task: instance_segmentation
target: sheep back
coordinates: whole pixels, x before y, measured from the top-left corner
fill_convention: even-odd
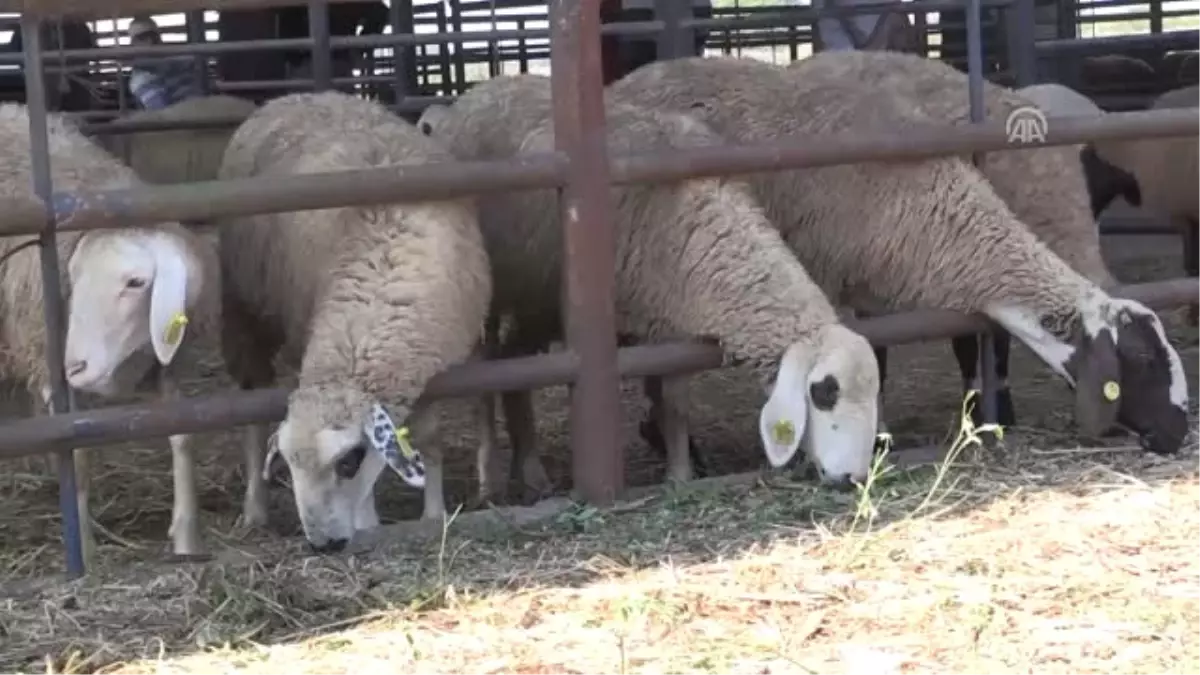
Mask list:
[[[230,127],[150,131],[104,136],[100,137],[100,144],[116,156],[124,158],[142,180],[155,184],[168,184],[212,180],[216,178],[227,144],[234,132],[235,126]],[[230,118],[246,118],[258,108],[252,101],[228,95],[214,95],[186,99],[163,109],[137,111],[121,118],[122,122],[193,120],[203,121]]]
[[[1100,242],[1081,160],[1082,145],[1035,148],[986,154],[981,169],[997,193],[1015,214],[1042,242],[1083,276],[1106,288],[1116,283],[1101,254]],[[845,82],[880,89],[900,98],[904,104],[935,120],[956,125],[971,124],[968,75],[940,61],[911,54],[892,52],[841,51],[822,53],[789,65],[787,70],[794,78]],[[1011,90],[984,81],[985,121],[1005,120],[1013,111],[1036,104]]]
[[[219,226],[228,303],[249,326],[227,321],[228,339],[244,341],[246,330],[257,343],[280,346],[285,361],[295,368],[303,362],[301,385],[354,379],[363,392],[412,405],[428,378],[455,361],[466,359],[480,338],[491,291],[490,270],[470,199],[407,204],[353,207],[258,215],[226,221]],[[223,180],[255,176],[278,176],[452,161],[448,151],[378,104],[336,92],[296,94],[272,100],[247,119],[231,139],[220,174]]]

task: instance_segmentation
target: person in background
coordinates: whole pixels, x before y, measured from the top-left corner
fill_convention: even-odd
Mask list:
[[[131,69],[129,84],[130,91],[144,109],[161,109],[185,99],[204,95],[203,84],[197,77],[194,56],[163,57],[139,62]],[[132,20],[127,31],[131,46],[145,46],[162,44],[162,38],[155,22],[149,16],[141,15]]]
[[[815,22],[813,40],[814,51],[837,50],[879,50],[921,53],[921,39],[918,31],[909,21],[898,1],[895,10],[877,14],[822,18]],[[829,8],[867,4],[877,4],[880,0],[812,0],[813,8],[819,10]]]
[[[604,84],[609,84],[641,66],[658,60],[657,33],[643,33],[635,35],[602,35],[602,56]],[[651,21],[655,19],[655,0],[601,0],[600,19],[602,24],[629,22]],[[711,0],[691,0],[691,13],[694,18],[712,18]],[[684,56],[703,56],[708,30],[694,29],[694,38],[691,51]],[[669,0],[673,2],[686,2],[689,0]]]

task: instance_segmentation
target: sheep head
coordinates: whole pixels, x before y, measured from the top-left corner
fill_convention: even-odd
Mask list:
[[[277,453],[284,458],[290,469],[295,500],[305,534],[312,548],[319,552],[337,552],[346,546],[357,531],[371,529],[378,525],[374,502],[374,485],[385,467],[391,467],[407,484],[420,488],[424,486],[425,469],[421,455],[408,444],[406,423],[411,411],[406,405],[386,406],[376,398],[351,387],[303,385],[291,394],[287,416],[273,436],[266,466],[267,471]]]
[[[78,390],[110,396],[120,389],[116,375],[134,354],[146,354],[148,346],[160,364],[167,366],[172,362],[185,336],[189,309],[195,306],[206,282],[200,258],[184,232],[170,229],[130,229],[89,232],[81,237],[68,262],[71,291],[64,363],[69,384]]]
[[[1188,387],[1182,360],[1168,340],[1158,315],[1140,302],[1111,297],[1094,287],[1084,293],[1075,308],[1043,313],[1016,307],[994,308],[987,313],[1032,350],[1074,388],[1076,423],[1084,434],[1096,437],[1120,425],[1138,434],[1143,448],[1158,454],[1174,454],[1181,447],[1188,431]]]
[[[800,447],[816,467],[823,483],[843,489],[865,481],[872,462],[878,422],[878,397],[880,385],[877,361],[868,340],[840,324],[831,324],[817,330],[815,336],[790,345],[780,361],[767,401],[760,414],[760,434],[769,462],[777,468],[786,464]]]

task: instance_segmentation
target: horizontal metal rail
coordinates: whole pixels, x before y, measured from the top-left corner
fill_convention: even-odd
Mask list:
[[[566,158],[556,153],[538,153],[502,161],[464,162],[276,177],[260,177],[228,181],[212,181],[75,194],[57,192],[52,200],[60,231],[128,226],[161,221],[202,221],[216,218],[268,213],[434,200],[492,192],[562,186]],[[851,133],[811,137],[794,136],[771,145],[721,146],[612,157],[612,180],[618,184],[673,181],[681,179],[879,161],[902,161],[983,151],[1015,150],[1113,139],[1197,136],[1200,124],[1195,108],[1110,113],[1103,117],[1055,118],[1042,139],[1018,144],[1011,142],[1002,122],[973,125],[928,125],[899,132]],[[0,201],[0,236],[37,233],[44,227],[45,207],[35,199]]]
[[[285,416],[288,392],[285,388],[247,391],[231,391],[147,405],[113,406],[58,415],[28,418],[0,426],[0,459],[9,459],[63,449],[160,438],[175,433],[206,433],[248,424],[278,422]],[[572,384],[578,371],[578,358],[568,350],[555,353],[453,366],[430,380],[424,394],[425,401],[490,393]],[[892,346],[973,334],[990,328],[987,317],[941,310],[924,310],[845,322],[877,346]],[[619,351],[618,366],[622,378],[694,373],[719,367],[724,360],[719,346],[703,343],[674,343],[623,348]],[[1195,302],[1200,283],[1194,277],[1127,286],[1113,289],[1112,295],[1134,299],[1158,309]]]

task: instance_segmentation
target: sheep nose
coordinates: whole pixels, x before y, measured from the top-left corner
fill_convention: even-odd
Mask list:
[[[323,554],[337,553],[343,551],[350,540],[343,538],[332,539],[321,545],[314,544],[310,542],[310,547],[314,553]]]
[[[847,492],[851,491],[855,488],[856,482],[849,473],[836,476],[830,476],[825,480],[825,484],[836,491],[841,492]]]
[[[65,368],[66,374],[69,377],[75,376],[80,374],[86,370],[88,365],[86,360],[72,360],[67,363]]]

